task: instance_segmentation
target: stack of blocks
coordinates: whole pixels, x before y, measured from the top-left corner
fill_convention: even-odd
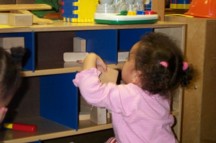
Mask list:
[[[62,0],[62,15],[64,19],[65,22],[80,23],[89,22],[87,23],[94,22],[94,14],[96,11],[97,6],[98,4],[98,0]]]

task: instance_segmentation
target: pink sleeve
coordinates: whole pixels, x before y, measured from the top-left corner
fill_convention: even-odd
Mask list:
[[[104,106],[102,102],[105,101],[108,95],[107,94],[109,93],[106,93],[107,87],[108,84],[104,84],[100,82],[99,75],[102,73],[95,68],[90,68],[92,69],[82,71],[78,73],[73,81],[73,82],[80,90],[81,94],[87,102],[93,105],[98,106]]]
[[[101,83],[99,78],[100,72],[95,68],[91,68],[91,69],[79,72],[76,76],[73,82],[75,85],[75,86],[79,87],[81,94],[86,101],[90,104],[99,107],[104,107],[115,112],[121,112],[126,110],[124,109],[123,108],[124,104],[121,104],[124,102],[121,96],[120,97],[120,93],[122,90],[115,84],[111,83],[107,83],[105,84]],[[124,95],[124,97],[127,97],[127,95]]]
[[[87,80],[86,82],[92,82],[90,81],[96,78],[97,79],[101,73],[100,71],[99,71],[95,68],[90,68],[92,69],[82,71],[76,74],[76,76],[74,80],[73,81],[74,85],[77,87],[78,87],[82,86],[83,82],[84,79],[84,81]]]

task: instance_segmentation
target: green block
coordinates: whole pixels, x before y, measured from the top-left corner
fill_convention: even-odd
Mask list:
[[[54,13],[58,12],[60,7],[59,2],[59,0],[35,0],[35,3],[38,4],[47,4],[51,6],[52,6],[52,10],[33,10],[32,13],[41,18],[45,17],[43,16],[50,13]]]

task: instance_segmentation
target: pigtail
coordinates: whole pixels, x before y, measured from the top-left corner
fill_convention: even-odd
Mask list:
[[[185,87],[189,85],[192,79],[194,71],[191,65],[189,65],[185,66],[185,63],[183,63],[182,74],[182,78],[180,82],[180,83],[182,87]]]
[[[18,68],[22,68],[22,63],[24,56],[26,52],[25,48],[21,47],[14,47],[10,49],[11,53],[11,57],[13,61],[17,66]]]
[[[22,77],[20,75],[20,71],[22,70],[23,60],[26,54],[26,48],[22,47],[13,47],[10,49],[11,53],[10,56],[12,61],[14,65],[14,67],[11,63],[11,67],[13,66],[14,69],[15,67],[14,72],[16,72],[17,75],[16,76],[14,79],[14,81],[15,79],[14,84],[12,88],[13,89],[11,93],[9,94],[12,94],[19,88],[22,81]]]

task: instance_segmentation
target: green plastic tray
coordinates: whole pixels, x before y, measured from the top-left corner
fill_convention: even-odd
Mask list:
[[[96,23],[101,24],[111,24],[116,25],[114,24],[118,25],[133,24],[152,24],[158,21],[158,16],[157,14],[147,15],[121,15],[110,13],[96,13],[94,19]]]

